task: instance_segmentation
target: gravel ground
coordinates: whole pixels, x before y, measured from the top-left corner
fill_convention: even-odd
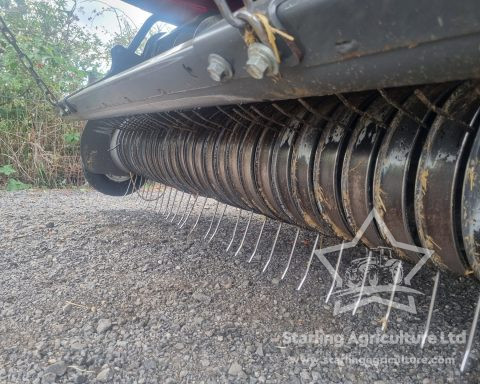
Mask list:
[[[88,190],[0,193],[0,383],[77,383],[100,382],[135,383],[203,383],[230,382],[270,383],[350,382],[371,383],[455,383],[480,381],[480,337],[478,333],[464,375],[458,371],[465,347],[464,332],[470,329],[479,286],[473,280],[442,275],[431,326],[432,335],[460,334],[456,344],[428,343],[423,350],[412,344],[361,343],[363,336],[381,335],[380,320],[385,316],[386,306],[375,302],[361,307],[353,317],[351,312],[334,316],[333,306],[339,295],[324,303],[333,278],[316,258],[301,291],[295,290],[307,266],[314,235],[302,233],[291,267],[284,280],[280,280],[294,235],[294,229],[284,225],[271,263],[265,273],[261,273],[276,230],[276,224],[268,222],[255,261],[247,263],[261,225],[261,217],[254,217],[242,251],[239,255],[225,251],[235,223],[235,209],[227,208],[226,218],[214,240],[208,245],[202,238],[214,209],[213,202],[208,204],[205,216],[196,231],[189,235],[194,215],[183,230],[166,220],[150,206],[135,198],[109,198]],[[424,330],[435,272],[423,267],[412,286],[425,294],[415,296],[417,314],[392,309],[386,335],[421,334]],[[341,268],[364,251],[357,249],[345,253]],[[231,249],[236,249],[241,237],[239,232]],[[453,364],[441,364],[442,359],[453,359]],[[247,221],[243,217],[239,227],[242,231]],[[334,244],[336,240],[328,239],[323,244]],[[412,358],[425,358],[415,364]]]

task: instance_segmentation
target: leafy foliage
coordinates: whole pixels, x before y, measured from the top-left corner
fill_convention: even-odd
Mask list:
[[[2,166],[0,166],[0,174],[7,176],[9,176],[14,173],[16,172],[12,165],[10,164],[6,164]]]
[[[79,132],[69,132],[64,134],[64,139],[67,144],[75,144],[79,142],[80,140],[80,136],[81,136]]]
[[[84,183],[79,154],[79,143],[82,124],[62,121],[54,110],[46,105],[42,94],[31,77],[19,62],[16,52],[0,34],[0,164],[5,164],[0,168],[1,180],[9,190],[25,189],[31,185],[51,187]],[[105,43],[90,29],[79,21],[78,14],[85,12],[81,5],[87,2],[97,2],[102,5],[101,0],[0,0],[0,12],[17,39],[19,46],[32,59],[35,69],[55,94],[60,97],[86,85],[90,79],[98,79],[108,66],[110,48],[113,44],[128,42],[136,32],[125,15],[118,14],[120,32],[111,36],[111,41]],[[114,8],[102,6],[90,16],[92,20],[105,12],[114,12]],[[15,180],[9,176],[15,171]]]
[[[13,178],[9,178],[6,187],[7,191],[14,191],[23,190],[31,188],[31,185],[22,182]]]

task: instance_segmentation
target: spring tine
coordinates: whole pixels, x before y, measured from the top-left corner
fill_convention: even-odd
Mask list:
[[[170,192],[168,195],[167,206],[165,208],[165,213],[164,211],[165,216],[165,220],[166,218],[167,220],[169,215],[168,210],[170,206],[170,201],[173,196],[177,193],[177,190],[175,188],[175,192],[172,197],[172,191],[174,191],[173,187],[172,189],[171,187]]]
[[[387,312],[385,316],[382,320],[382,331],[385,331],[387,327],[388,322],[391,311],[392,306],[395,293],[399,278],[400,271],[402,262],[400,260],[399,262],[395,276],[391,294],[389,304],[387,308]]]
[[[236,222],[229,245],[228,246],[226,249],[226,251],[229,251],[233,243],[238,226],[241,214],[241,209],[239,208]]]
[[[141,202],[143,206],[146,206],[147,201],[149,192],[150,190],[150,185],[146,185],[148,184],[146,182],[145,185],[146,187],[143,189],[141,194],[140,197],[142,201]]]
[[[131,186],[132,186],[132,178],[130,174],[129,182],[127,187],[123,196],[124,197],[126,196],[128,191],[129,191]]]
[[[256,254],[259,243],[265,226],[267,218],[265,215],[263,221],[261,228],[256,242],[255,247],[248,261],[248,263],[251,263],[253,259]]]
[[[253,215],[253,211],[251,211],[248,219],[247,224],[245,228],[241,242],[237,250],[234,255],[235,256],[237,256],[240,252],[242,248],[248,231],[251,221]]]
[[[188,220],[196,204],[198,199],[198,195],[196,195],[193,203],[186,217],[183,222],[180,226],[182,229]]]
[[[315,252],[316,248],[317,250],[317,245],[319,238],[320,235],[318,233],[317,235],[314,242],[308,263],[307,262],[307,267],[303,277],[300,283],[297,288],[298,292],[301,289],[308,275]],[[322,238],[320,242],[320,248],[322,247],[323,239],[323,235]]]
[[[297,242],[300,230],[300,229],[301,228],[297,227],[294,240],[292,247],[287,264],[287,265],[281,277],[281,281],[282,280],[285,278],[286,274],[287,273],[290,266],[293,255]]]
[[[178,227],[181,223],[182,223],[184,218],[186,215],[189,205],[192,196],[189,194],[188,194],[188,198],[186,203],[185,208],[181,217],[177,224]]]
[[[218,210],[219,202],[220,201],[216,201],[215,210],[214,209],[214,214],[211,219],[210,222],[209,226],[207,231],[203,237],[205,239],[206,239],[212,228],[213,224],[214,221]]]
[[[145,208],[146,206],[147,208],[150,201],[153,190],[154,183],[150,184],[145,192],[142,196],[142,197],[144,200],[143,204],[144,204]]]
[[[173,188],[170,187],[168,196],[165,209],[164,212],[162,209],[162,214],[166,215],[165,214],[167,213],[169,204],[170,202],[170,200]],[[163,201],[162,204],[163,206]]]
[[[167,188],[169,187],[165,186],[164,185],[163,191],[161,196],[159,207],[157,212],[158,212],[159,214],[162,209],[163,204],[165,196],[167,192]]]
[[[355,314],[361,301],[368,273],[368,269],[370,264],[372,255],[372,251],[369,251],[368,254],[367,262],[365,267],[365,271],[362,280],[361,288],[359,294],[353,310],[352,315],[356,315]]]
[[[176,198],[178,191],[179,190],[175,190],[174,197],[173,195],[173,199],[170,209],[167,216],[166,217],[167,220],[169,218],[173,210],[176,199]],[[168,205],[167,206],[168,208]]]
[[[437,271],[434,282],[433,290],[428,312],[427,320],[424,333],[422,336],[421,345],[421,349],[423,349],[427,338],[430,326],[431,319],[432,317],[435,300],[439,282],[440,273],[441,272]]]
[[[266,270],[271,261],[276,245],[279,235],[282,226],[282,222],[280,222],[278,227],[276,233],[269,256],[269,257],[267,260],[267,261],[262,270],[262,272],[263,274]]]
[[[223,210],[217,223],[214,231],[210,238],[209,237],[208,243],[210,243],[212,241],[218,230],[221,222],[222,222],[227,206],[225,203]]]
[[[480,295],[479,295],[474,314],[474,316],[466,347],[463,359],[462,360],[460,371],[464,372],[468,358],[470,354],[473,343],[476,330],[478,323],[480,312]]]
[[[149,196],[147,197],[146,206],[148,207],[153,200],[153,198],[152,198],[156,183],[157,182],[153,182],[151,186]]]
[[[160,189],[162,189],[162,185],[160,184],[159,183],[159,187],[156,199],[155,198],[156,203],[155,201],[154,212],[158,211],[157,210],[158,204],[160,200],[161,196],[163,196],[163,192],[165,192]]]
[[[326,298],[325,304],[326,302],[327,304],[333,292],[338,274],[339,267],[340,263],[344,248],[344,242],[342,241],[341,247],[337,261],[334,275],[333,279],[332,284]]]
[[[170,221],[171,222],[173,222],[175,218],[178,214],[183,200],[184,198],[184,194],[185,194],[182,190],[180,201],[178,206],[175,212],[175,213]]]
[[[197,226],[202,215],[207,201],[208,199],[209,198],[205,197],[204,202],[202,206],[201,210],[194,225],[191,229],[189,233],[189,235],[194,231]]]

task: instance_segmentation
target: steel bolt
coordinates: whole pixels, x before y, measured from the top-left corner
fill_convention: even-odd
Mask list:
[[[208,58],[209,62],[207,70],[211,78],[215,81],[219,82],[223,82],[229,80],[233,77],[233,71],[231,66],[224,58],[219,55],[215,54],[210,54]]]
[[[273,75],[278,74],[278,64],[275,58],[274,54],[270,48],[263,44],[258,43],[254,43],[249,46],[248,51],[248,59],[246,65],[246,70],[253,78],[258,79],[262,79],[266,73],[268,75]]]

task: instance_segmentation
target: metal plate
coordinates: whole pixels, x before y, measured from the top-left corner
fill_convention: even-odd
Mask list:
[[[326,125],[322,133],[318,147],[315,155],[314,168],[314,181],[315,195],[318,206],[323,208],[322,212],[325,219],[330,225],[333,231],[340,237],[347,239],[354,237],[346,219],[341,196],[341,188],[340,184],[342,167],[345,151],[352,128],[358,117],[357,113],[341,104],[332,116],[332,120]],[[361,109],[366,108],[374,96],[370,93],[363,93],[361,94],[355,94],[349,97],[349,102]]]
[[[462,206],[461,216],[463,243],[467,258],[475,276],[480,280],[480,176],[480,134],[478,117],[479,111],[478,109],[474,120],[471,125],[477,130],[472,148],[466,166],[466,170],[463,182],[461,206]]]
[[[290,222],[289,218],[283,211],[275,199],[273,190],[272,189],[272,180],[271,169],[273,148],[278,137],[278,131],[271,129],[265,129],[260,137],[256,148],[255,159],[255,177],[258,183],[260,193],[265,203],[274,214],[276,218],[286,222]]]
[[[232,201],[225,195],[218,181],[215,169],[214,168],[214,163],[216,154],[215,147],[217,140],[222,137],[220,136],[226,133],[224,129],[220,134],[216,133],[212,133],[208,136],[203,148],[203,152],[205,169],[209,184],[214,193],[213,194],[215,199],[216,199],[227,204],[234,205]]]
[[[239,166],[239,156],[240,146],[244,138],[248,133],[251,128],[250,126],[246,129],[240,126],[236,126],[233,131],[228,142],[226,150],[226,170],[227,178],[232,190],[240,201],[242,206],[249,210],[256,210],[256,208],[248,197],[244,188]]]
[[[206,174],[204,158],[204,146],[208,137],[213,132],[200,131],[196,138],[194,152],[194,163],[195,171],[199,180],[201,185],[202,195],[209,197],[214,197],[214,192],[209,183],[208,178]]]
[[[197,133],[190,133],[186,141],[184,149],[185,151],[185,158],[187,170],[189,174],[191,179],[195,186],[196,194],[201,194],[203,191],[203,187],[201,182],[197,174],[195,167],[195,154],[196,142],[199,136]]]
[[[244,190],[248,198],[257,211],[272,218],[276,216],[274,214],[264,201],[259,191],[259,186],[255,174],[255,156],[257,144],[264,129],[269,129],[269,127],[261,127],[257,125],[251,125],[245,134],[239,148],[238,165],[240,176],[243,183]]]
[[[228,149],[230,141],[235,139],[236,134],[235,132],[239,127],[235,125],[223,131],[217,142],[215,147],[216,161],[214,162],[217,178],[222,189],[234,206],[244,209],[248,207],[244,204],[237,191],[234,190],[231,180],[229,179],[227,167],[228,167]]]
[[[297,108],[297,110],[292,112],[299,120],[291,119],[285,120],[285,126],[277,138],[273,151],[272,160],[272,188],[277,201],[285,214],[289,217],[289,221],[301,227],[306,227],[306,223],[293,200],[292,191],[292,185],[291,176],[292,166],[291,162],[295,143],[302,125],[300,121],[306,114],[305,108]]]
[[[418,160],[430,126],[435,115],[414,95],[412,95],[402,104],[402,108],[410,114],[398,113],[390,124],[379,150],[377,158],[377,163],[374,174],[373,191],[375,208],[382,218],[385,225],[395,240],[403,243],[421,246],[416,227],[414,212],[414,190]],[[441,106],[452,90],[455,85],[435,85],[422,87],[421,91],[433,102]],[[416,262],[423,255],[395,248],[398,255],[411,261]],[[387,244],[394,246],[389,241],[387,235],[380,230],[382,236]]]
[[[432,259],[440,268],[448,268],[457,274],[464,274],[467,269],[466,259],[459,241],[461,230],[460,226],[461,194],[458,190],[463,180],[464,167],[466,160],[465,151],[469,149],[469,140],[471,136],[465,128],[458,123],[441,116],[437,116],[428,135],[419,160],[415,190],[415,215],[417,227],[422,245],[427,248],[435,251]],[[475,93],[471,83],[465,83],[454,91],[443,108],[457,119],[471,118],[473,105],[478,97]]]
[[[325,232],[327,225],[316,202],[314,189],[313,176],[314,159],[316,151],[322,131],[326,124],[327,120],[312,115],[307,120],[309,124],[304,125],[301,130],[295,143],[292,156],[291,169],[292,184],[291,189],[292,193],[292,197],[307,226],[314,230]],[[334,98],[325,98],[319,105],[313,106],[321,116],[329,117],[338,106],[338,101]]]
[[[373,209],[373,175],[379,147],[384,135],[385,130],[397,110],[382,98],[378,96],[366,110],[370,117],[364,117],[358,119],[349,141],[343,162],[341,184],[342,200],[347,220],[353,233],[357,233]],[[386,246],[377,227],[377,223],[374,221],[365,229],[361,241],[371,248]],[[400,105],[413,90],[404,88],[389,91],[389,98]],[[378,122],[382,122],[386,127],[382,127]]]

